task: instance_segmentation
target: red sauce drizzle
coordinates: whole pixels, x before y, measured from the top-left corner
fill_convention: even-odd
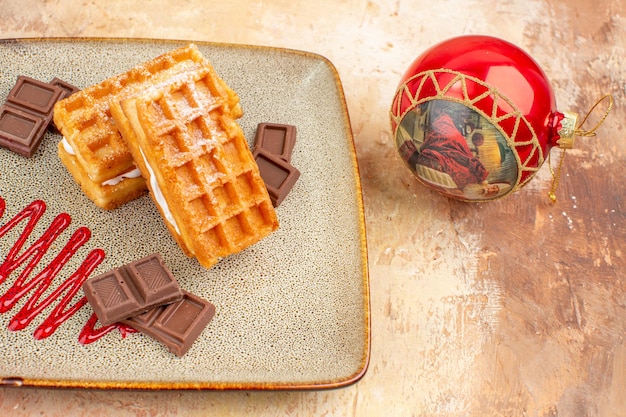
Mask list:
[[[95,313],[93,313],[79,335],[78,341],[82,344],[89,344],[96,341],[113,330],[118,329],[123,337],[125,337],[129,334],[138,332],[134,328],[120,323],[113,324],[96,328],[95,327],[98,319]]]
[[[72,305],[69,304],[80,290],[83,283],[99,264],[104,260],[105,254],[102,249],[95,249],[90,252],[77,270],[41,301],[40,300],[60,271],[76,253],[91,237],[91,231],[85,227],[78,228],[53,260],[31,279],[31,274],[58,237],[71,224],[71,217],[66,213],[58,214],[42,235],[27,250],[21,251],[46,209],[45,201],[35,200],[4,225],[0,226],[0,239],[23,221],[27,220],[25,227],[0,265],[0,284],[4,283],[18,268],[22,268],[13,284],[4,294],[0,295],[0,314],[8,312],[25,296],[31,293],[25,304],[10,320],[8,328],[14,331],[23,330],[45,309],[58,300],[58,304],[36,329],[33,335],[35,339],[43,339],[49,337],[59,327],[87,303],[86,297],[82,297]],[[119,329],[123,337],[135,330],[125,325],[115,324],[95,329],[97,318],[94,312],[82,330],[77,341],[83,344],[92,343],[113,330]],[[6,206],[5,202],[0,196],[0,218],[4,214]]]

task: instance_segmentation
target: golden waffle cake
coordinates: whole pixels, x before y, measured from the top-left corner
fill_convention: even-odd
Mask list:
[[[214,72],[212,68],[195,45],[191,44],[156,57],[152,60],[132,68],[128,71],[110,78],[96,85],[86,88],[57,103],[54,109],[54,122],[64,137],[58,147],[59,157],[87,196],[103,209],[113,209],[141,195],[146,189],[145,181],[141,178],[126,144],[118,130],[111,113],[110,102],[114,96],[118,100],[144,90],[173,82],[181,74],[201,68],[208,68],[214,76],[219,87],[220,98],[235,119],[242,115],[238,97]]]
[[[240,251],[271,233],[278,227],[277,217],[266,188],[242,131],[228,110],[216,96],[216,83],[210,72],[199,70],[185,76],[163,88],[150,90],[139,96],[122,99],[114,112],[115,120],[128,143],[132,154],[148,185],[153,199],[156,203],[171,233],[187,255],[196,257],[203,266],[210,267],[221,258]]]

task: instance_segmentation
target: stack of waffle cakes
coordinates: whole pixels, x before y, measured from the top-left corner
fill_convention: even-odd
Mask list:
[[[53,121],[64,137],[58,146],[59,157],[87,196],[100,208],[113,209],[139,196],[148,189],[173,237],[188,256],[195,256],[202,265],[210,267],[223,257],[240,251],[276,230],[278,221],[268,193],[242,131],[236,121],[242,114],[238,96],[217,74],[194,44],[170,52],[79,92],[56,104]]]

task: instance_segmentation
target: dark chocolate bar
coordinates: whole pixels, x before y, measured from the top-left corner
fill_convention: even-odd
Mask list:
[[[145,312],[155,307],[179,300],[183,297],[183,293],[175,279],[158,254],[153,254],[87,280],[83,283],[83,289],[86,296],[101,323],[107,325]]]
[[[2,123],[0,127],[0,146],[30,158],[36,151],[42,140],[46,130],[53,117],[53,106],[64,94],[64,90],[60,87],[42,82],[26,76],[19,76],[14,86],[10,92],[2,109]]]
[[[292,152],[294,148],[296,140],[296,127],[291,125],[271,123],[260,123],[257,127],[255,142],[255,147],[263,148],[270,153],[275,155],[287,162],[290,162]]]
[[[14,152],[30,158],[40,143],[43,137],[42,131],[45,131],[45,119],[11,106],[5,104],[0,107],[0,145]]]
[[[62,89],[65,92],[59,100],[63,99],[68,97],[74,93],[79,91],[80,89],[77,87],[62,80],[57,77],[55,77],[48,83],[51,85],[56,86]]]
[[[139,315],[123,320],[122,322],[164,344],[170,352],[180,357],[186,353],[213,317],[215,313],[215,306],[209,302],[184,290],[183,298],[176,302],[158,307]]]
[[[300,171],[286,161],[269,152],[264,148],[260,147],[256,147],[252,153],[257,163],[261,176],[264,181],[274,207],[278,207],[287,195],[297,181],[300,175]]]
[[[19,76],[14,87],[10,92],[6,101],[25,110],[44,117],[51,116],[54,105],[63,93],[62,89],[56,86],[25,76]]]

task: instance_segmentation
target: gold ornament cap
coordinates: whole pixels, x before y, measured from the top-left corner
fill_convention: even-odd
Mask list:
[[[567,149],[573,148],[574,136],[591,137],[596,136],[596,131],[606,119],[613,105],[613,99],[612,95],[608,94],[598,100],[584,117],[582,122],[578,123],[578,114],[571,112],[563,112],[564,117],[561,123],[561,127],[558,132],[560,137],[557,141],[558,146],[563,150],[556,173],[553,171],[550,161],[550,153],[548,153],[548,164],[553,178],[551,190],[548,195],[552,202],[556,203],[556,190],[558,186],[565,154]],[[582,127],[596,107],[602,102],[608,99],[608,107],[598,123],[590,130],[583,130]]]
[[[561,127],[558,132],[559,136],[557,143],[561,149],[573,149],[574,138],[577,132],[578,124],[578,114],[573,112],[566,111],[562,113],[565,115],[561,122]]]

